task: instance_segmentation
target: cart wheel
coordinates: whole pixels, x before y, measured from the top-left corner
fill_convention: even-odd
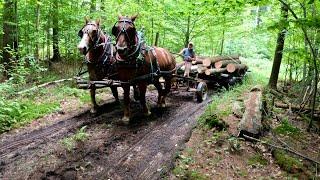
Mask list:
[[[208,88],[206,83],[204,82],[199,82],[197,86],[196,94],[197,102],[201,102],[205,100],[206,100],[207,96]]]

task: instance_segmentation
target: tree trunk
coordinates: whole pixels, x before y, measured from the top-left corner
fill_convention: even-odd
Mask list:
[[[159,36],[159,32],[156,33],[156,34],[154,46],[158,46]]]
[[[4,2],[3,15],[3,34],[4,32],[3,39],[3,57],[2,62],[4,65],[5,70],[3,74],[5,78],[9,78],[9,76],[8,72],[11,68],[13,63],[11,62],[18,59],[18,29],[17,22],[18,24],[17,17],[17,1],[15,0],[5,0]]]
[[[272,70],[269,81],[269,87],[273,89],[275,89],[277,88],[277,84],[279,73],[281,63],[283,54],[283,51],[285,39],[285,35],[287,30],[285,26],[284,29],[279,32],[278,35],[277,42],[273,64]],[[283,5],[281,5],[281,16],[283,20],[287,21],[288,17],[288,7]]]
[[[59,1],[55,1],[57,2],[53,3],[53,34],[52,39],[53,51],[53,55],[52,62],[56,62],[60,61],[61,56],[60,58],[59,43],[59,16],[58,18],[59,12]]]
[[[223,53],[224,46],[225,34],[225,29],[223,29],[221,42],[221,46],[219,55],[222,55]]]
[[[191,17],[189,14],[187,21],[187,30],[185,34],[185,39],[184,46],[187,47],[190,40],[190,25]]]
[[[40,31],[39,33],[40,29],[40,0],[37,0],[36,3],[36,23],[35,21],[36,27],[36,42],[34,55],[37,61],[38,59],[39,61],[39,53],[40,39],[39,41],[40,37]]]

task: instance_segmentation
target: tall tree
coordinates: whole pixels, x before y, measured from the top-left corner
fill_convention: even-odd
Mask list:
[[[53,62],[57,62],[60,61],[61,57],[60,58],[59,43],[59,0],[53,2],[53,6],[52,11],[53,11],[52,15],[53,15],[52,19],[53,31],[52,41],[53,49],[53,56],[52,60]]]
[[[287,30],[286,26],[288,19],[288,7],[284,5],[281,5],[281,24],[285,26],[284,27],[280,29],[278,34],[277,41],[273,63],[272,69],[269,81],[269,84],[268,84],[270,88],[275,89],[277,88],[277,84],[280,68],[281,63],[283,54],[284,43],[285,41],[285,37]]]
[[[4,32],[3,41],[3,60],[2,60],[5,65],[4,77],[8,78],[9,75],[8,72],[11,68],[12,64],[12,61],[16,60],[18,57],[18,36],[17,5],[17,0],[5,0],[4,2],[3,15],[3,34]]]

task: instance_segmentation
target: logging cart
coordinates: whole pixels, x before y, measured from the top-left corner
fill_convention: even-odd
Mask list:
[[[181,87],[186,87],[188,92],[194,92],[195,94],[196,99],[199,103],[207,99],[208,94],[208,90],[207,81],[203,79],[199,78],[197,73],[189,73],[190,77],[185,77],[183,76],[184,72],[184,66],[182,66],[178,64],[177,66],[177,70],[175,74],[173,74],[174,79],[173,77],[172,87],[178,89]]]

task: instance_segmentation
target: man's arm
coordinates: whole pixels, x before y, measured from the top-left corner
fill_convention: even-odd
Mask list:
[[[185,49],[183,48],[178,54],[182,55]]]

